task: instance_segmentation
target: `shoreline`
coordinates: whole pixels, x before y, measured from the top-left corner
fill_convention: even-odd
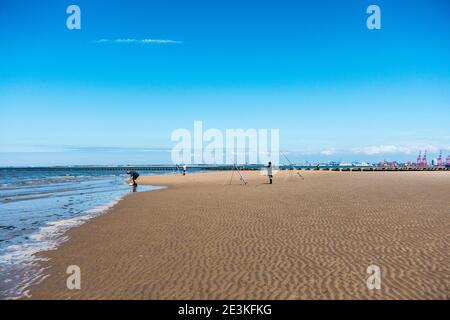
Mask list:
[[[38,254],[49,259],[41,264],[49,275],[44,281],[30,287],[32,299],[448,299],[449,285],[449,267],[445,262],[449,225],[443,183],[450,186],[445,172],[376,173],[360,172],[302,171],[304,182],[288,172],[281,172],[275,176],[274,185],[268,185],[259,172],[244,172],[249,184],[242,187],[235,175],[232,186],[228,184],[232,174],[228,172],[191,173],[184,177],[180,175],[163,175],[141,176],[138,183],[167,188],[127,195],[106,212],[66,232],[69,239],[56,249]],[[387,276],[380,291],[369,291],[365,284],[367,266],[377,262]],[[68,290],[65,286],[67,265],[80,265],[82,290]],[[423,187],[430,192],[427,198],[419,192]],[[421,214],[421,209],[427,209],[428,217]]]
[[[23,299],[28,297],[28,288],[39,283],[47,277],[44,273],[46,267],[42,268],[41,263],[47,261],[46,253],[57,249],[66,242],[71,239],[66,234],[72,229],[77,228],[90,221],[109,212],[114,206],[127,196],[127,193],[117,197],[108,203],[88,210],[81,216],[55,221],[48,222],[36,232],[29,236],[30,239],[39,239],[38,243],[24,243],[13,246],[25,247],[22,250],[16,249],[16,252],[9,254],[9,259],[15,263],[19,262],[21,266],[26,265],[21,269],[13,271],[16,272],[20,271],[23,276],[14,287],[9,289],[10,292],[5,297],[6,300],[10,300]]]
[[[7,200],[2,203],[20,205],[24,201],[44,200],[48,202],[59,203],[62,196],[58,194],[70,191],[74,192],[69,197],[79,200],[77,209],[84,208],[76,215],[70,216],[65,212],[71,210],[66,207],[52,207],[48,214],[54,214],[58,210],[62,211],[59,215],[59,219],[43,221],[40,227],[22,239],[16,240],[3,247],[0,256],[0,269],[2,276],[0,280],[0,299],[12,300],[26,298],[28,294],[27,288],[45,278],[44,270],[38,266],[47,259],[42,253],[56,250],[61,245],[68,240],[67,233],[71,229],[76,228],[97,217],[108,213],[110,209],[130,193],[130,187],[122,181],[122,185],[116,190],[97,191],[90,191],[97,196],[99,200],[91,201],[85,197],[82,187],[78,192],[71,188],[63,189],[57,189],[56,194],[48,193],[41,197],[34,195],[28,199],[24,198]],[[148,191],[159,189],[159,187],[145,186],[143,191]],[[103,177],[102,182],[109,180]]]

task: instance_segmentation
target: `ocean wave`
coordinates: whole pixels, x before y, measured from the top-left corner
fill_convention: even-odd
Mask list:
[[[73,175],[69,173],[64,174],[58,170],[17,170],[12,172],[8,170],[0,171],[0,182],[2,186],[0,190],[0,299],[9,299],[27,296],[27,289],[31,284],[41,282],[45,276],[44,270],[39,269],[40,263],[44,257],[38,253],[45,251],[54,250],[67,239],[66,231],[82,224],[92,218],[105,212],[113,205],[131,191],[122,172],[113,173],[97,172],[78,172]],[[144,186],[139,186],[140,191],[158,189],[158,187]]]
[[[31,284],[35,284],[43,280],[45,270],[39,268],[39,263],[48,260],[38,253],[54,250],[64,242],[68,240],[66,233],[69,229],[79,226],[93,218],[104,213],[124,197],[120,196],[109,203],[87,210],[85,215],[73,218],[57,221],[49,222],[35,233],[28,236],[28,240],[22,243],[16,244],[12,244],[0,250],[0,272],[5,275],[9,272],[10,276],[2,277],[2,280],[5,285],[11,283],[12,285],[0,292],[0,299],[15,299],[29,296],[27,289]],[[18,274],[21,280],[16,279]]]

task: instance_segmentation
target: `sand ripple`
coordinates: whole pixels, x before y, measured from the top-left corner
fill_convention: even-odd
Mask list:
[[[131,195],[114,207],[111,213],[69,232],[71,240],[54,252],[49,252],[50,277],[31,291],[33,298],[142,299],[450,299],[450,204],[448,198],[450,179],[448,172],[304,172],[305,180],[280,175],[275,177],[275,185],[265,185],[265,179],[256,172],[244,172],[250,183],[246,186],[224,184],[230,174],[226,172],[176,176],[144,177],[143,182],[158,185],[168,185],[169,189]],[[65,268],[70,264],[80,265],[82,272],[82,291],[70,291],[65,288]],[[368,290],[366,268],[373,264],[380,266],[382,273],[382,290]]]

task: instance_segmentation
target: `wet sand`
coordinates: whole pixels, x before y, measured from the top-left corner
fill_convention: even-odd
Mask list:
[[[168,185],[167,189],[131,194],[117,204],[110,212],[68,232],[70,239],[57,250],[44,253],[50,260],[43,264],[49,276],[41,283],[31,288],[31,299],[450,299],[450,200],[450,176],[448,172],[342,172],[302,171],[303,179],[292,173],[283,172],[275,176],[272,186],[257,172],[243,172],[249,183],[245,186],[240,185],[237,175],[229,186],[231,172],[219,172],[139,177],[139,184]],[[66,267],[77,264],[81,269],[81,290],[68,290],[66,286]],[[378,265],[381,269],[381,290],[368,290],[366,283],[368,265]]]

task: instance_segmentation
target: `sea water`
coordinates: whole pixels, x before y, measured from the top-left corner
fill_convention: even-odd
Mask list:
[[[91,218],[103,213],[125,195],[133,191],[127,183],[126,170],[106,170],[63,168],[0,168],[0,300],[28,296],[27,286],[42,280],[45,275],[44,270],[38,269],[39,261],[46,258],[35,254],[40,252],[55,249],[58,245],[66,240],[65,232],[74,226],[78,226]],[[151,186],[138,186],[136,191],[145,191],[159,188]],[[157,174],[168,173],[173,171],[158,171]]]

